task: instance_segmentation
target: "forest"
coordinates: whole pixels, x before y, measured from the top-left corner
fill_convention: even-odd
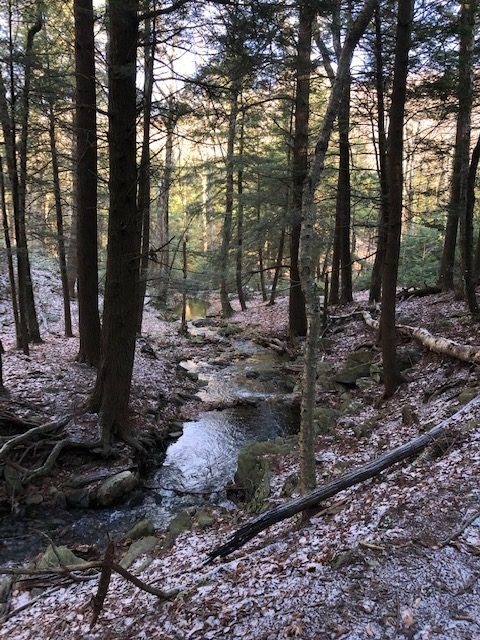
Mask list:
[[[112,639],[206,640],[349,639],[473,640],[480,637],[480,304],[480,215],[476,201],[480,152],[480,3],[475,0],[4,0],[0,7],[0,201],[3,232],[0,241],[0,639]]]

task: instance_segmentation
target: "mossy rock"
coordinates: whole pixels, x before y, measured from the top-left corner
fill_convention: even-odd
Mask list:
[[[154,549],[158,542],[158,539],[154,536],[146,536],[132,542],[127,552],[120,561],[120,565],[125,568],[130,567],[137,559],[143,555],[148,554]]]
[[[135,540],[148,536],[152,536],[155,531],[154,526],[150,519],[145,518],[136,522],[127,532],[124,537],[128,539]]]
[[[45,570],[56,568],[62,565],[76,565],[83,564],[84,560],[75,555],[68,547],[64,546],[55,547],[55,550],[50,544],[40,559],[36,564],[36,569]]]
[[[266,446],[271,443],[253,443],[246,446],[239,454],[237,469],[235,476],[235,486],[237,497],[245,506],[248,511],[255,512],[259,511],[263,507],[264,503],[270,492],[270,480],[271,476],[270,465],[267,458],[265,456],[271,452],[277,453],[278,449],[272,451],[271,447]]]
[[[421,352],[415,349],[403,349],[397,351],[396,358],[397,368],[400,373],[414,366],[418,363],[422,356]],[[381,384],[383,381],[383,364],[379,363],[372,363],[370,376]]]
[[[210,527],[214,525],[216,520],[213,515],[206,511],[197,511],[195,516],[198,524],[201,529],[205,529]]]
[[[220,326],[218,330],[218,334],[224,337],[228,337],[236,335],[240,333],[242,328],[238,325],[226,324]]]
[[[459,394],[458,399],[461,405],[465,405],[479,395],[480,391],[480,389],[476,387],[472,388],[468,387],[470,388],[466,388]]]
[[[315,429],[317,434],[328,434],[334,425],[336,420],[340,415],[339,411],[330,407],[315,407],[314,412],[314,421]]]
[[[316,367],[317,381],[317,385],[326,390],[331,390],[335,388],[335,381],[334,383],[335,372],[333,367],[330,363],[323,361],[318,361]]]
[[[345,364],[341,370],[334,376],[334,381],[346,385],[355,385],[358,378],[369,377],[372,361],[373,363],[374,353],[369,349],[360,349],[349,354]]]
[[[174,544],[176,539],[180,534],[191,530],[193,522],[192,517],[187,511],[180,511],[171,522],[167,530],[165,538],[162,544],[162,549],[170,549]]]

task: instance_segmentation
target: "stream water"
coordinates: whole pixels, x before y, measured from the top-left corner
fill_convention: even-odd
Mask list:
[[[165,529],[177,512],[187,507],[205,504],[223,504],[227,509],[234,506],[227,500],[225,487],[234,478],[238,453],[248,441],[261,441],[294,432],[298,428],[297,418],[285,399],[291,390],[281,373],[281,361],[276,355],[248,341],[234,340],[232,345],[236,360],[225,365],[196,360],[182,363],[184,367],[198,375],[202,388],[197,395],[206,402],[230,404],[240,401],[240,405],[201,413],[196,420],[184,423],[181,436],[168,447],[164,464],[147,479],[145,491],[136,502],[115,508],[47,512],[40,510],[30,518],[6,517],[0,521],[0,563],[10,560],[22,560],[45,548],[46,541],[39,531],[47,533],[57,544],[104,543],[107,532],[113,536],[122,535],[137,519],[149,517],[157,529]],[[201,329],[196,334],[213,333],[208,329]]]

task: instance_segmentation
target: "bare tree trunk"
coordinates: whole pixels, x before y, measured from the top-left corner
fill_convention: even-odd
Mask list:
[[[154,24],[149,19],[145,24],[145,35],[147,42],[144,48],[144,80],[143,103],[143,131],[141,156],[138,174],[138,209],[140,217],[142,238],[141,249],[138,295],[137,327],[136,333],[141,335],[144,304],[147,284],[149,260],[150,236],[150,125],[153,87],[154,59],[156,41]]]
[[[472,91],[472,55],[471,51],[474,34],[476,1],[467,3],[462,1],[460,9],[459,32],[460,41],[459,64],[459,74],[457,94],[458,102],[458,109],[456,135],[449,206],[439,278],[439,285],[444,291],[454,288],[454,271],[458,226],[458,222],[464,218],[466,195],[466,182],[468,169],[471,123]]]
[[[378,302],[381,298],[382,276],[385,253],[386,238],[388,226],[388,191],[386,162],[387,142],[385,123],[384,84],[382,35],[380,17],[380,10],[378,5],[375,11],[375,74],[377,105],[378,151],[378,167],[381,199],[378,232],[377,246],[371,278],[369,297],[369,302]]]
[[[380,327],[385,389],[385,397],[392,396],[401,381],[396,360],[396,333],[395,326],[396,292],[402,218],[403,186],[403,155],[404,121],[409,52],[413,15],[414,0],[399,0],[398,11],[392,96],[389,117],[387,164],[388,174],[389,216],[384,267],[383,271],[382,308]]]
[[[174,113],[174,105],[173,100],[169,100],[167,113],[165,117],[166,134],[165,151],[165,161],[162,182],[158,199],[159,209],[159,215],[158,224],[160,253],[159,257],[160,269],[160,280],[158,290],[158,296],[161,304],[166,304],[170,277],[170,272],[169,223],[170,192],[173,175],[173,145],[176,122],[176,117]]]
[[[299,13],[299,27],[296,62],[296,79],[294,133],[292,164],[292,216],[290,246],[290,282],[289,305],[289,331],[291,339],[301,336],[305,336],[307,332],[307,322],[305,306],[305,296],[301,282],[299,262],[299,252],[302,221],[301,213],[302,209],[302,195],[303,185],[308,172],[308,136],[311,64],[312,32],[312,25],[316,12],[311,2],[301,2]]]
[[[275,266],[274,274],[273,278],[268,306],[272,306],[275,302],[276,294],[277,287],[283,260],[284,248],[285,244],[286,228],[284,223],[282,226],[278,249]]]
[[[240,127],[239,152],[239,164],[237,174],[237,193],[238,197],[237,206],[237,241],[236,264],[236,284],[238,297],[242,312],[247,309],[242,279],[243,263],[243,230],[244,218],[243,195],[243,163],[244,141],[244,116],[242,116]]]
[[[29,338],[32,342],[37,343],[41,342],[41,338],[35,306],[26,231],[26,200],[27,178],[28,141],[29,133],[29,110],[33,44],[35,36],[39,33],[43,25],[43,20],[40,15],[33,26],[28,28],[24,67],[24,84],[21,104],[22,110],[19,151],[19,159],[20,167],[18,177],[18,223],[17,252],[18,260],[22,262],[22,267],[18,272],[19,284],[19,294],[24,296]]]
[[[22,345],[17,296],[17,290],[15,277],[12,250],[7,212],[5,186],[3,167],[3,161],[0,156],[0,193],[5,246],[7,255],[8,270],[12,304],[12,308],[14,320],[16,335],[17,348],[21,348]],[[28,342],[27,340],[26,345],[27,350],[25,355],[29,355]]]
[[[25,262],[23,258],[24,254],[22,251],[18,252],[19,226],[19,220],[18,209],[19,205],[18,194],[18,178],[16,154],[15,129],[14,125],[15,121],[14,116],[10,117],[8,110],[5,85],[0,71],[0,116],[6,152],[7,165],[11,191],[17,255],[18,293],[19,334],[17,336],[17,348],[22,349],[27,356],[29,352],[28,328],[25,298],[25,287],[23,286],[25,281]],[[12,92],[12,103],[11,108],[13,113],[15,101],[14,96]],[[13,85],[10,90],[13,91]]]
[[[473,217],[473,213],[475,204],[475,185],[478,166],[480,158],[480,136],[473,151],[469,169],[467,192],[467,216]],[[480,233],[479,233],[476,250],[474,266],[474,278],[475,282],[478,282],[480,275]]]
[[[77,240],[79,329],[80,344],[78,360],[93,366],[98,366],[101,353],[101,332],[98,305],[98,259],[97,236],[97,146],[95,68],[94,19],[92,0],[74,0],[75,34],[76,113],[75,118],[77,141],[77,159],[76,174],[77,196]]]
[[[303,390],[301,406],[301,462],[305,469],[301,470],[301,476],[305,479],[301,490],[307,490],[308,486],[315,477],[315,462],[314,451],[310,444],[313,440],[314,429],[313,418],[313,406],[308,406],[315,400],[311,390],[315,389],[316,375],[316,368],[310,364],[317,352],[319,329],[321,322],[319,294],[315,280],[316,270],[318,262],[318,251],[315,234],[316,213],[315,200],[315,192],[323,176],[325,158],[334,124],[340,105],[345,78],[349,72],[353,53],[372,16],[377,0],[367,0],[357,18],[347,33],[338,62],[336,78],[330,96],[319,137],[316,144],[315,153],[308,176],[304,184],[302,210],[303,219],[300,256],[302,287],[305,294],[308,324],[305,365],[303,375]]]
[[[226,185],[225,208],[224,221],[222,229],[222,242],[220,254],[220,295],[222,310],[222,317],[227,318],[233,314],[233,309],[229,301],[228,292],[229,251],[231,242],[232,230],[233,199],[234,195],[234,149],[238,111],[238,88],[234,85],[231,90],[231,94],[227,145],[226,162]]]
[[[107,7],[109,18],[109,55],[108,59],[109,81],[109,130],[108,135],[110,166],[109,187],[110,197],[106,280],[105,291],[102,359],[91,401],[92,408],[100,412],[104,448],[108,450],[113,436],[117,435],[131,444],[136,444],[130,430],[128,409],[134,361],[140,242],[140,227],[137,209],[136,187],[136,53],[138,34],[137,10],[138,0],[110,0]]]
[[[350,243],[351,213],[350,161],[350,144],[349,139],[350,117],[350,94],[351,76],[349,72],[345,80],[342,99],[339,109],[338,117],[340,162],[339,169],[337,203],[340,226],[340,259],[341,291],[340,302],[345,303],[353,301],[352,284],[352,267]]]
[[[465,28],[462,32],[462,41],[460,55],[460,71],[458,99],[459,103],[459,112],[463,113],[462,138],[462,156],[460,182],[460,199],[459,203],[460,211],[461,250],[464,288],[468,308],[473,317],[478,320],[480,312],[476,296],[473,272],[473,204],[471,196],[471,179],[469,165],[469,152],[471,133],[471,122],[473,95],[473,50],[475,42],[475,21],[477,10],[477,0],[471,0],[469,4],[462,4],[462,10],[467,14],[464,18]]]
[[[72,327],[70,303],[68,278],[65,245],[62,204],[61,199],[61,190],[59,168],[57,148],[56,143],[55,120],[53,105],[49,102],[48,109],[50,145],[51,151],[53,182],[55,203],[57,235],[57,245],[59,261],[63,300],[64,316],[64,331],[66,337],[73,337]]]

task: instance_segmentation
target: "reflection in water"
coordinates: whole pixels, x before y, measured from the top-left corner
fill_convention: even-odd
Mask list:
[[[233,479],[236,469],[238,453],[247,441],[264,440],[288,433],[290,417],[277,406],[264,401],[257,407],[237,407],[220,411],[213,411],[202,413],[197,421],[185,423],[182,437],[169,447],[164,464],[155,477],[155,486],[183,494],[187,493],[203,495],[221,491],[229,481]]]
[[[197,298],[191,298],[187,299],[186,308],[186,321],[194,320],[206,317],[209,306],[208,302],[204,300]],[[182,315],[182,303],[178,303],[173,310],[174,314],[180,318]]]

